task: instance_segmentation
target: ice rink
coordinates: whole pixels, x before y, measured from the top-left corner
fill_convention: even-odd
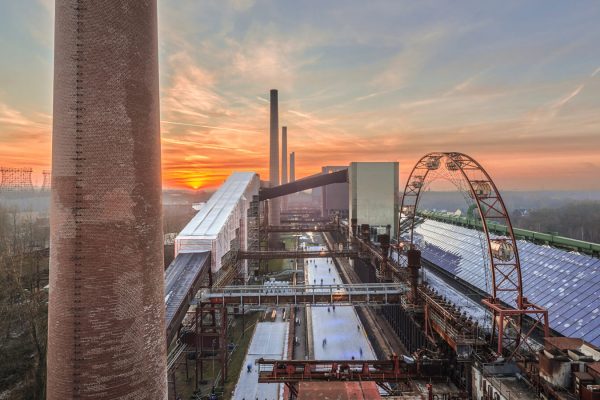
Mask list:
[[[287,322],[262,322],[258,323],[243,364],[237,384],[232,398],[236,400],[254,400],[257,398],[262,399],[275,400],[279,399],[282,394],[283,388],[278,384],[258,384],[258,370],[254,361],[262,357],[266,359],[282,359],[287,350],[287,339],[289,326]],[[252,371],[248,374],[247,367],[250,363],[252,367]]]
[[[373,359],[377,358],[368,340],[353,306],[336,306],[334,311],[332,307],[322,306],[312,306],[311,311],[311,317],[315,359],[326,359],[330,360],[341,359]],[[305,261],[306,275],[306,284],[312,284],[321,285],[321,280],[323,285],[342,283],[334,264],[331,259],[318,258]],[[307,250],[323,250],[321,246],[307,247]],[[362,348],[362,357],[359,353]],[[322,343],[326,338],[326,344]]]

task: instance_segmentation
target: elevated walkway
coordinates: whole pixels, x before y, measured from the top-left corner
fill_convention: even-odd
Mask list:
[[[336,225],[330,224],[311,224],[313,225],[305,224],[300,225],[281,225],[279,226],[271,225],[266,228],[266,232],[330,232],[335,231],[338,229]]]
[[[165,273],[165,299],[166,311],[165,318],[167,334],[167,343],[170,343],[176,335],[179,327],[194,296],[202,285],[202,277],[203,273],[207,274],[210,268],[211,254],[209,251],[191,253],[181,252],[177,256],[169,266]]]
[[[342,170],[330,173],[319,174],[294,181],[289,183],[268,188],[261,188],[259,192],[259,200],[262,201],[271,199],[314,188],[330,184],[348,182],[348,172],[347,168]]]
[[[263,305],[267,306],[284,305],[310,304],[363,305],[399,304],[400,295],[406,292],[406,287],[397,283],[379,283],[375,284],[356,284],[285,286],[265,286],[261,285],[249,286],[233,286],[213,289],[203,295],[202,301],[210,302],[214,304],[247,305]]]
[[[264,260],[271,259],[275,259],[320,258],[342,257],[349,258],[354,258],[358,257],[358,252],[355,250],[350,250],[347,249],[343,250],[338,250],[300,251],[238,251],[238,259],[260,259]]]

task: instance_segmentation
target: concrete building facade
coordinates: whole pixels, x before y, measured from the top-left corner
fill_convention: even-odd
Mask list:
[[[167,399],[163,245],[162,223],[157,20],[157,0],[135,1],[122,0],[88,1],[57,0],[55,4],[54,109],[52,145],[52,186],[47,371],[47,399]]]
[[[337,183],[323,186],[322,191],[322,216],[327,217],[336,214],[343,218],[348,218],[349,212],[349,183]],[[346,166],[324,166],[322,169],[322,173],[329,173],[338,171],[349,168]]]
[[[358,225],[367,224],[378,230],[378,233],[385,233],[386,226],[390,225],[392,238],[396,234],[398,219],[398,208],[399,162],[352,162],[349,167],[349,220],[357,219]]]

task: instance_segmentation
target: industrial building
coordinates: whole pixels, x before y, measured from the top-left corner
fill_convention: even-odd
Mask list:
[[[348,168],[349,176],[349,221],[355,221],[357,225],[369,225],[373,231],[374,236],[387,233],[395,237],[398,223],[398,201],[399,167],[398,162],[352,162]]]
[[[306,399],[329,395],[344,399],[402,398],[407,399],[525,399],[598,400],[600,396],[600,266],[598,244],[544,238],[543,233],[515,231],[497,186],[479,162],[460,152],[426,153],[413,167],[400,198],[398,162],[353,162],[347,167],[323,167],[322,173],[297,180],[295,151],[291,155],[287,177],[288,131],[283,128],[280,151],[278,90],[270,90],[269,179],[264,181],[254,172],[234,172],[174,239],[175,258],[164,272],[161,203],[157,19],[156,1],[126,2],[115,0],[82,4],[57,0],[56,27],[47,380],[47,399],[178,399],[181,385],[191,386],[194,396],[218,397],[226,382],[237,382],[227,395],[239,398]],[[446,176],[462,181],[458,188],[479,214],[461,221],[418,209],[419,199],[430,181]],[[310,189],[317,207],[286,207],[283,219],[280,198]],[[9,187],[24,176],[5,170]],[[230,365],[231,359],[244,359],[247,365]]]
[[[337,215],[341,218],[347,219],[349,214],[349,186],[347,182],[343,183],[338,183],[329,185],[322,187],[322,195],[321,208],[323,217],[330,217]],[[324,174],[347,169],[347,166],[323,166],[321,173]]]
[[[211,269],[213,274],[218,274],[223,264],[223,257],[231,251],[247,250],[249,241],[248,213],[250,209],[252,200],[258,195],[260,181],[257,174],[249,172],[235,172],[226,180],[177,236],[175,240],[175,256],[182,252],[194,252],[211,251]],[[247,277],[247,262],[245,261],[243,267]]]

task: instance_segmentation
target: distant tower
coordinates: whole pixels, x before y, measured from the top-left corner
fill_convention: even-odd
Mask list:
[[[12,168],[0,167],[0,172],[1,176],[0,183],[0,192],[21,191],[29,191],[33,190],[32,175],[33,170],[30,168]]]
[[[288,183],[288,172],[287,155],[288,157],[287,148],[287,127],[283,125],[282,130],[282,149],[281,153],[282,157],[282,168],[281,183],[284,184]],[[287,195],[282,198],[282,209],[287,209]]]
[[[41,189],[41,191],[49,191],[51,188],[51,171],[49,170],[43,170],[42,175],[43,173],[43,181]]]
[[[51,215],[50,285],[48,327],[47,399],[167,399],[164,283],[162,232],[158,72],[157,12],[156,0],[56,0],[54,100]]]
[[[270,159],[269,168],[271,186],[276,186],[280,184],[279,175],[279,134],[278,111],[278,92],[275,88],[270,91]],[[280,205],[279,198],[274,199],[270,200],[269,209],[269,224],[274,225],[280,225]]]
[[[294,182],[295,180],[295,152],[291,152],[293,153],[290,153],[290,173],[289,180],[290,182]]]

